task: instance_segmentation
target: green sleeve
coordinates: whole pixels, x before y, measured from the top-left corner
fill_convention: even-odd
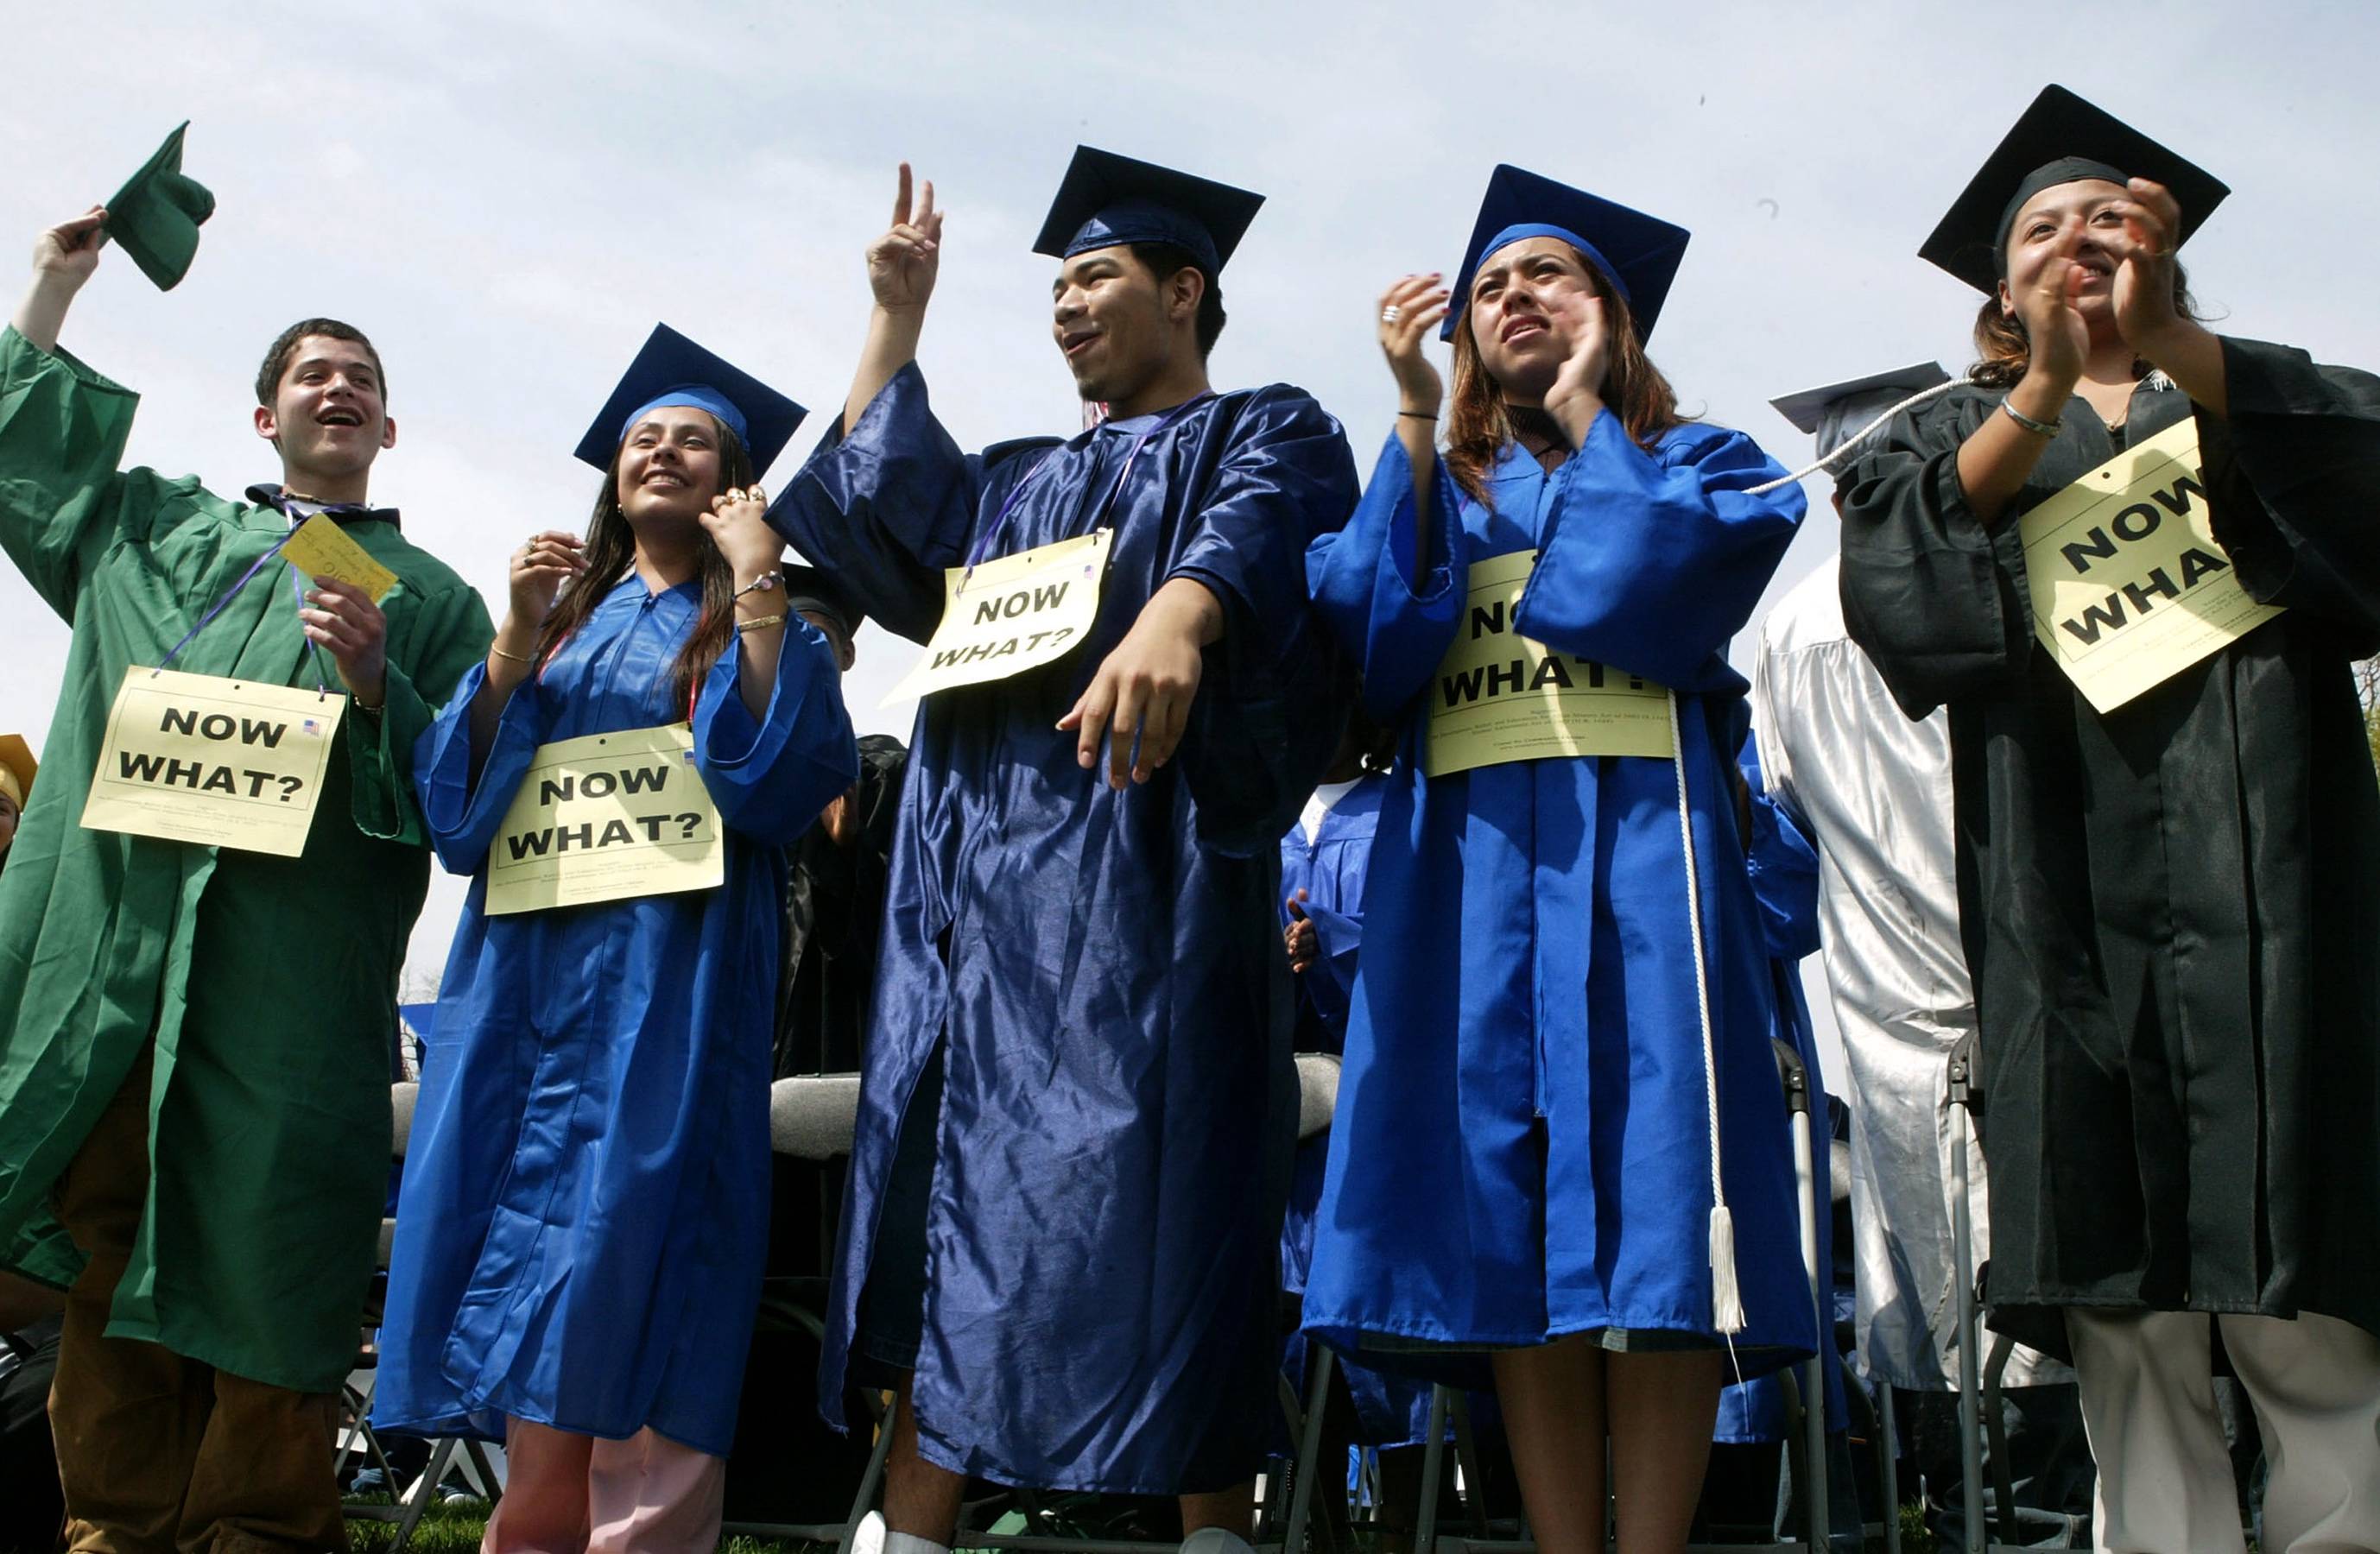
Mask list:
[[[494,629],[479,592],[462,586],[427,599],[405,616],[401,640],[395,621],[388,646],[384,701],[377,717],[356,710],[344,721],[351,768],[353,821],[368,836],[416,845],[427,844],[411,777],[414,747],[470,666],[485,660]]]
[[[44,353],[10,326],[0,329],[0,544],[38,593],[62,616],[71,618],[79,581],[121,520],[127,492],[119,468],[139,401],[136,395],[93,372],[63,350]]]

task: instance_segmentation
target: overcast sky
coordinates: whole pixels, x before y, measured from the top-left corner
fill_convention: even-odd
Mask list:
[[[186,168],[219,199],[191,275],[162,295],[111,247],[62,337],[89,364],[143,394],[128,458],[234,494],[278,467],[249,426],[256,360],[283,324],[325,312],[368,330],[384,355],[400,442],[378,465],[372,493],[502,609],[504,556],[531,529],[583,524],[598,478],[569,453],[652,322],[663,319],[820,411],[774,471],[777,490],[822,432],[844,390],[866,314],[862,249],[888,219],[895,162],[910,159],[950,211],[941,277],[921,357],[940,412],[963,444],[1078,427],[1070,381],[1047,333],[1051,261],[1028,252],[1055,183],[1078,140],[1185,167],[1271,197],[1223,279],[1231,322],[1210,364],[1219,387],[1281,379],[1305,386],[1345,423],[1367,473],[1394,404],[1370,331],[1377,293],[1404,271],[1454,268],[1488,169],[1509,160],[1679,222],[1696,235],[1651,345],[1689,409],[1748,431],[1797,467],[1807,443],[1765,404],[1774,395],[1934,356],[1961,370],[1974,295],[1912,257],[1917,243],[2019,111],[2052,79],[2123,115],[2229,181],[2236,192],[2187,250],[2196,294],[2225,331],[2305,346],[2319,358],[2380,368],[2380,236],[2370,176],[2380,155],[2380,6],[2351,3],[2052,8],[1814,4],[1415,6],[1212,3],[1150,6],[411,4],[346,10],[265,0],[233,6],[14,3],[5,16],[11,83],[0,99],[0,285],[13,299],[36,232],[107,197],[178,120],[191,118]],[[0,731],[46,732],[67,630],[0,566]],[[848,693],[857,725],[907,735],[915,707],[877,708],[915,650],[869,629]],[[442,879],[415,937],[415,970],[443,963],[461,889]],[[1822,492],[1771,596],[1835,548]]]

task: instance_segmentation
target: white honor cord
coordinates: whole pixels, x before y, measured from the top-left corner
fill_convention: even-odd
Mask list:
[[[1778,480],[1750,488],[1745,494],[1759,495],[1799,481],[1829,467],[1900,413],[1940,395],[1956,387],[1969,385],[1971,380],[1952,380],[1918,392],[1888,407],[1815,462]]]
[[[1678,798],[1707,1107],[1713,1205],[1709,1220],[1709,1260],[1713,1280],[1713,1319],[1716,1329],[1728,1339],[1732,1356],[1732,1335],[1746,1327],[1737,1274],[1731,1215],[1725,1202],[1722,1176],[1715,1035],[1711,1018],[1697,866],[1688,794],[1677,693],[1668,692],[1668,706]]]

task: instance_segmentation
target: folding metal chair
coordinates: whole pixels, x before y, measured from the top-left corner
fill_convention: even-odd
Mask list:
[[[1978,1368],[1978,1353],[1983,1335],[1979,1276],[1974,1264],[1967,1161],[1985,1095],[1979,1058],[1979,1033],[1971,1030],[1954,1046],[1948,1062],[1952,1120],[1951,1178],[1960,1378],[1957,1405],[1961,1429],[1962,1495],[1962,1554],[2013,1554],[2029,1546],[2022,1543],[2001,1400],[2001,1380],[2015,1344],[2007,1335],[1994,1334],[1987,1357]],[[1985,1442],[1989,1441],[1992,1521],[1998,1541],[1986,1533]]]
[[[411,1486],[389,1506],[348,1503],[343,1508],[346,1519],[395,1523],[399,1527],[389,1554],[398,1554],[407,1545],[430,1504],[434,1500],[450,1468],[460,1468],[468,1485],[492,1504],[501,1495],[501,1483],[484,1446],[476,1440],[443,1437],[433,1441],[429,1460]],[[395,1487],[395,1475],[368,1417],[378,1377],[376,1351],[358,1355],[362,1381],[350,1380],[341,1392],[346,1418],[335,1442],[335,1462],[343,1467],[351,1455],[360,1454]],[[410,1081],[392,1085],[392,1159],[402,1160],[406,1156],[419,1086]],[[389,1269],[395,1220],[382,1219],[376,1268],[384,1276]],[[382,1315],[376,1309],[366,1311],[363,1326],[377,1333]]]
[[[773,1082],[770,1104],[771,1143],[774,1153],[820,1163],[848,1156],[853,1147],[860,1089],[860,1074],[849,1073],[792,1076]],[[724,1532],[763,1537],[833,1544],[839,1554],[848,1550],[854,1532],[878,1496],[892,1436],[891,1414],[875,1393],[868,1394],[876,1433],[871,1451],[847,1517],[840,1524],[726,1523]],[[796,1308],[788,1314],[816,1338],[823,1339],[824,1322],[819,1313]]]

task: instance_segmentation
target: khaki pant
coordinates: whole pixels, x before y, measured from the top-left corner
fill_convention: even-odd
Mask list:
[[[2066,1323],[2077,1371],[2086,1433],[2100,1470],[2096,1548],[2107,1554],[2245,1554],[2231,1469],[2212,1388],[2212,1335],[2218,1325],[2232,1366],[2252,1404],[2267,1463],[2261,1547],[2270,1554],[2368,1554],[2380,1549],[2380,1338],[2339,1319],[2310,1314],[2290,1320],[2251,1315],[2157,1312],[2097,1313],[2069,1307]]]
[[[338,1399],[271,1386],[184,1358],[161,1344],[104,1336],[114,1293],[128,1261],[147,1196],[151,1056],[145,1053],[59,1181],[57,1217],[90,1263],[69,1292],[49,1410],[67,1506],[67,1547],[79,1554],[233,1554],[346,1548],[346,1540],[333,1459]]]

